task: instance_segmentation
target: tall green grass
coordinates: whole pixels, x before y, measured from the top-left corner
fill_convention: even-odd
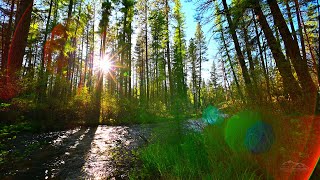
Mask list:
[[[227,146],[224,141],[222,127],[218,127],[210,126],[206,127],[202,133],[198,133],[185,130],[177,123],[170,123],[172,124],[163,125],[155,129],[152,135],[151,142],[145,147],[139,150],[137,154],[141,161],[141,167],[129,176],[133,179],[185,179],[265,179],[264,174],[258,165],[248,160],[244,154],[234,154]]]

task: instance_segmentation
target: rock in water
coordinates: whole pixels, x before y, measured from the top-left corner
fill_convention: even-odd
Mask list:
[[[275,139],[274,134],[272,127],[268,124],[262,121],[259,121],[256,123],[248,129],[246,134],[245,141],[245,145],[248,150],[253,153],[260,153],[267,152],[271,147]]]
[[[217,108],[210,105],[210,106],[207,107],[203,112],[202,118],[204,122],[212,125],[217,124],[221,124],[223,121],[224,120],[223,115]]]

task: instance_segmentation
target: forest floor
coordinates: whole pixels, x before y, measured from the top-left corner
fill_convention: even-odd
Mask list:
[[[0,164],[0,179],[27,179],[31,177],[34,179],[49,179],[53,178],[66,179],[98,179],[115,178],[128,179],[130,170],[138,164],[135,157],[134,152],[137,148],[145,144],[150,133],[153,125],[114,126],[106,126],[102,125],[95,127],[79,127],[68,130],[37,134],[31,133],[22,133],[18,135],[5,146],[8,153],[7,156],[8,161],[4,163]]]

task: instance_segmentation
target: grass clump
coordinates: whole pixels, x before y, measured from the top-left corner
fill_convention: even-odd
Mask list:
[[[242,154],[235,154],[229,149],[224,140],[223,135],[223,128],[219,127],[211,126],[206,127],[202,133],[191,132],[184,129],[177,122],[157,127],[154,131],[150,142],[147,146],[139,150],[137,154],[141,161],[141,169],[131,173],[131,178],[134,179],[138,178],[149,179],[157,177],[159,179],[262,179],[261,172],[258,168],[259,166],[250,161]]]

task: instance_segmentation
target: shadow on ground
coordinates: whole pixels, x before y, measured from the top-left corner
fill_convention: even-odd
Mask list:
[[[127,179],[129,171],[134,166],[135,158],[132,151],[145,143],[145,140],[148,132],[147,128],[141,125],[133,126],[112,126],[82,127],[71,130],[59,132],[58,137],[54,138],[46,145],[36,150],[28,157],[14,164],[7,166],[0,174],[0,179],[49,179],[53,178],[66,179],[104,179],[113,177],[118,178]],[[21,141],[18,136],[17,141]]]

